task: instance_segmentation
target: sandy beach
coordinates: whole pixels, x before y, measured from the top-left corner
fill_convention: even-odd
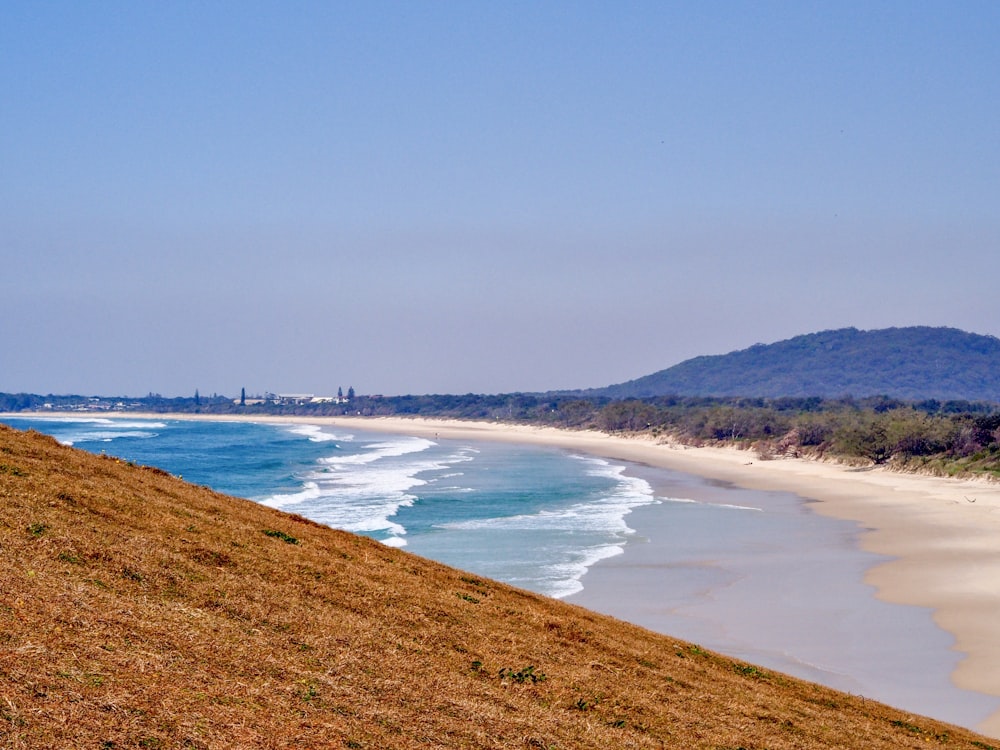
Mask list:
[[[937,625],[954,637],[959,659],[951,678],[957,688],[1000,697],[1000,546],[1000,484],[982,480],[962,480],[905,474],[879,468],[859,469],[832,463],[795,459],[761,461],[750,452],[726,448],[692,448],[655,442],[649,439],[618,437],[595,432],[579,432],[531,426],[403,418],[327,418],[320,421],[363,429],[444,438],[504,441],[545,445],[677,471],[749,489],[787,492],[815,502],[809,506],[818,513],[856,522],[864,529],[860,541],[864,550],[891,558],[868,569],[864,575],[882,601],[929,608]],[[991,736],[1000,736],[1000,711],[976,727]]]
[[[1000,548],[1000,483],[909,475],[878,468],[859,469],[831,463],[797,459],[759,460],[754,453],[726,448],[693,448],[657,442],[651,439],[618,437],[595,432],[482,422],[400,418],[276,417],[255,420],[283,423],[299,422],[445,439],[485,440],[548,446],[675,471],[753,491],[790,493],[813,502],[808,506],[817,513],[859,524],[862,549],[883,557],[862,573],[882,601],[928,608],[936,624],[953,637],[956,662],[950,679],[957,688],[1000,698]],[[594,580],[583,579],[588,595],[572,601],[607,612],[600,597],[621,599],[613,563],[592,568]],[[643,550],[622,555],[646,564],[655,564],[657,549],[652,533]],[[975,727],[980,731],[1000,738],[1000,715],[999,711]],[[126,414],[100,416],[168,418],[228,419],[209,415]],[[653,509],[642,509],[633,524],[648,523],[654,529]],[[628,620],[627,610],[612,614]]]

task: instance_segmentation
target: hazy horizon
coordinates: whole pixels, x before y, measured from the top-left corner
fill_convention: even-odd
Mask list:
[[[150,396],[168,398],[191,398],[199,395],[204,398],[221,396],[234,397],[245,393],[247,398],[263,397],[269,394],[302,395],[301,391],[284,388],[268,388],[255,391],[247,391],[243,385],[233,391],[204,392],[197,388],[193,393],[164,393],[149,391],[142,393],[118,393],[101,391],[79,392],[43,393],[36,391],[18,391],[22,393],[31,393],[35,395],[70,396],[113,398],[117,397],[138,398],[145,398]],[[308,395],[328,397],[348,395],[355,390],[359,396],[378,395],[382,396],[435,395],[427,392],[383,393],[359,391],[352,386],[339,384],[321,392],[313,393]],[[620,385],[628,381],[619,383],[608,383],[576,389],[551,388],[544,391],[505,391],[477,392],[481,395],[497,395],[517,393],[567,392]],[[722,356],[735,353],[761,345],[769,345],[783,342],[756,342],[752,344],[729,352],[709,353],[705,355],[696,355],[693,359],[698,359],[703,356]],[[632,380],[655,374],[659,371],[641,374]],[[665,370],[682,363],[673,363],[661,369]],[[829,332],[806,332],[802,335]],[[450,395],[463,395],[471,392],[455,393]],[[445,392],[437,392],[437,395],[449,395]]]
[[[6,3],[0,10],[0,262],[0,392],[123,395],[264,392],[452,393],[533,392],[606,386],[650,374],[695,356],[724,353],[820,330],[926,325],[1000,336],[996,288],[1000,272],[1000,47],[1000,4],[960,3],[565,3],[484,5],[453,3],[168,4]]]

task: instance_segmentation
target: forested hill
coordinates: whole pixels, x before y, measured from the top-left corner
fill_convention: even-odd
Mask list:
[[[950,328],[907,327],[865,331],[849,328],[803,335],[768,345],[760,344],[724,355],[698,357],[636,380],[586,392],[587,395],[615,398],[642,398],[664,396],[828,397],[885,395],[902,399],[932,399],[1000,402],[1000,339]]]

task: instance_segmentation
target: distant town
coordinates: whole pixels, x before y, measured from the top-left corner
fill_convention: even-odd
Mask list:
[[[265,411],[293,407],[346,406],[356,399],[353,387],[349,387],[346,392],[339,388],[336,395],[319,395],[308,393],[278,393],[266,392],[249,396],[243,388],[238,399],[218,394],[202,395],[196,390],[194,395],[189,397],[166,397],[152,392],[143,397],[17,394],[0,393],[0,410],[9,412],[38,411],[98,413],[113,412],[192,412],[224,413],[247,409]],[[379,395],[367,398],[380,399]]]

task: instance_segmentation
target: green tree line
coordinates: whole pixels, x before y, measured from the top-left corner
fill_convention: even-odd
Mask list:
[[[615,400],[609,398],[551,394],[356,396],[351,402],[294,405],[267,403],[248,405],[220,396],[180,399],[150,394],[144,398],[129,400],[126,408],[145,411],[323,416],[422,416],[538,424],[571,429],[593,429],[617,434],[640,435],[692,445],[733,445],[753,451],[760,460],[789,456],[812,457],[889,466],[902,470],[950,474],[977,474],[1000,478],[1000,404],[962,401],[907,401],[885,397],[826,399],[815,397],[759,398],[701,397],[667,397]],[[35,396],[28,394],[0,394],[0,411],[36,410],[49,403],[57,408],[78,397]]]

